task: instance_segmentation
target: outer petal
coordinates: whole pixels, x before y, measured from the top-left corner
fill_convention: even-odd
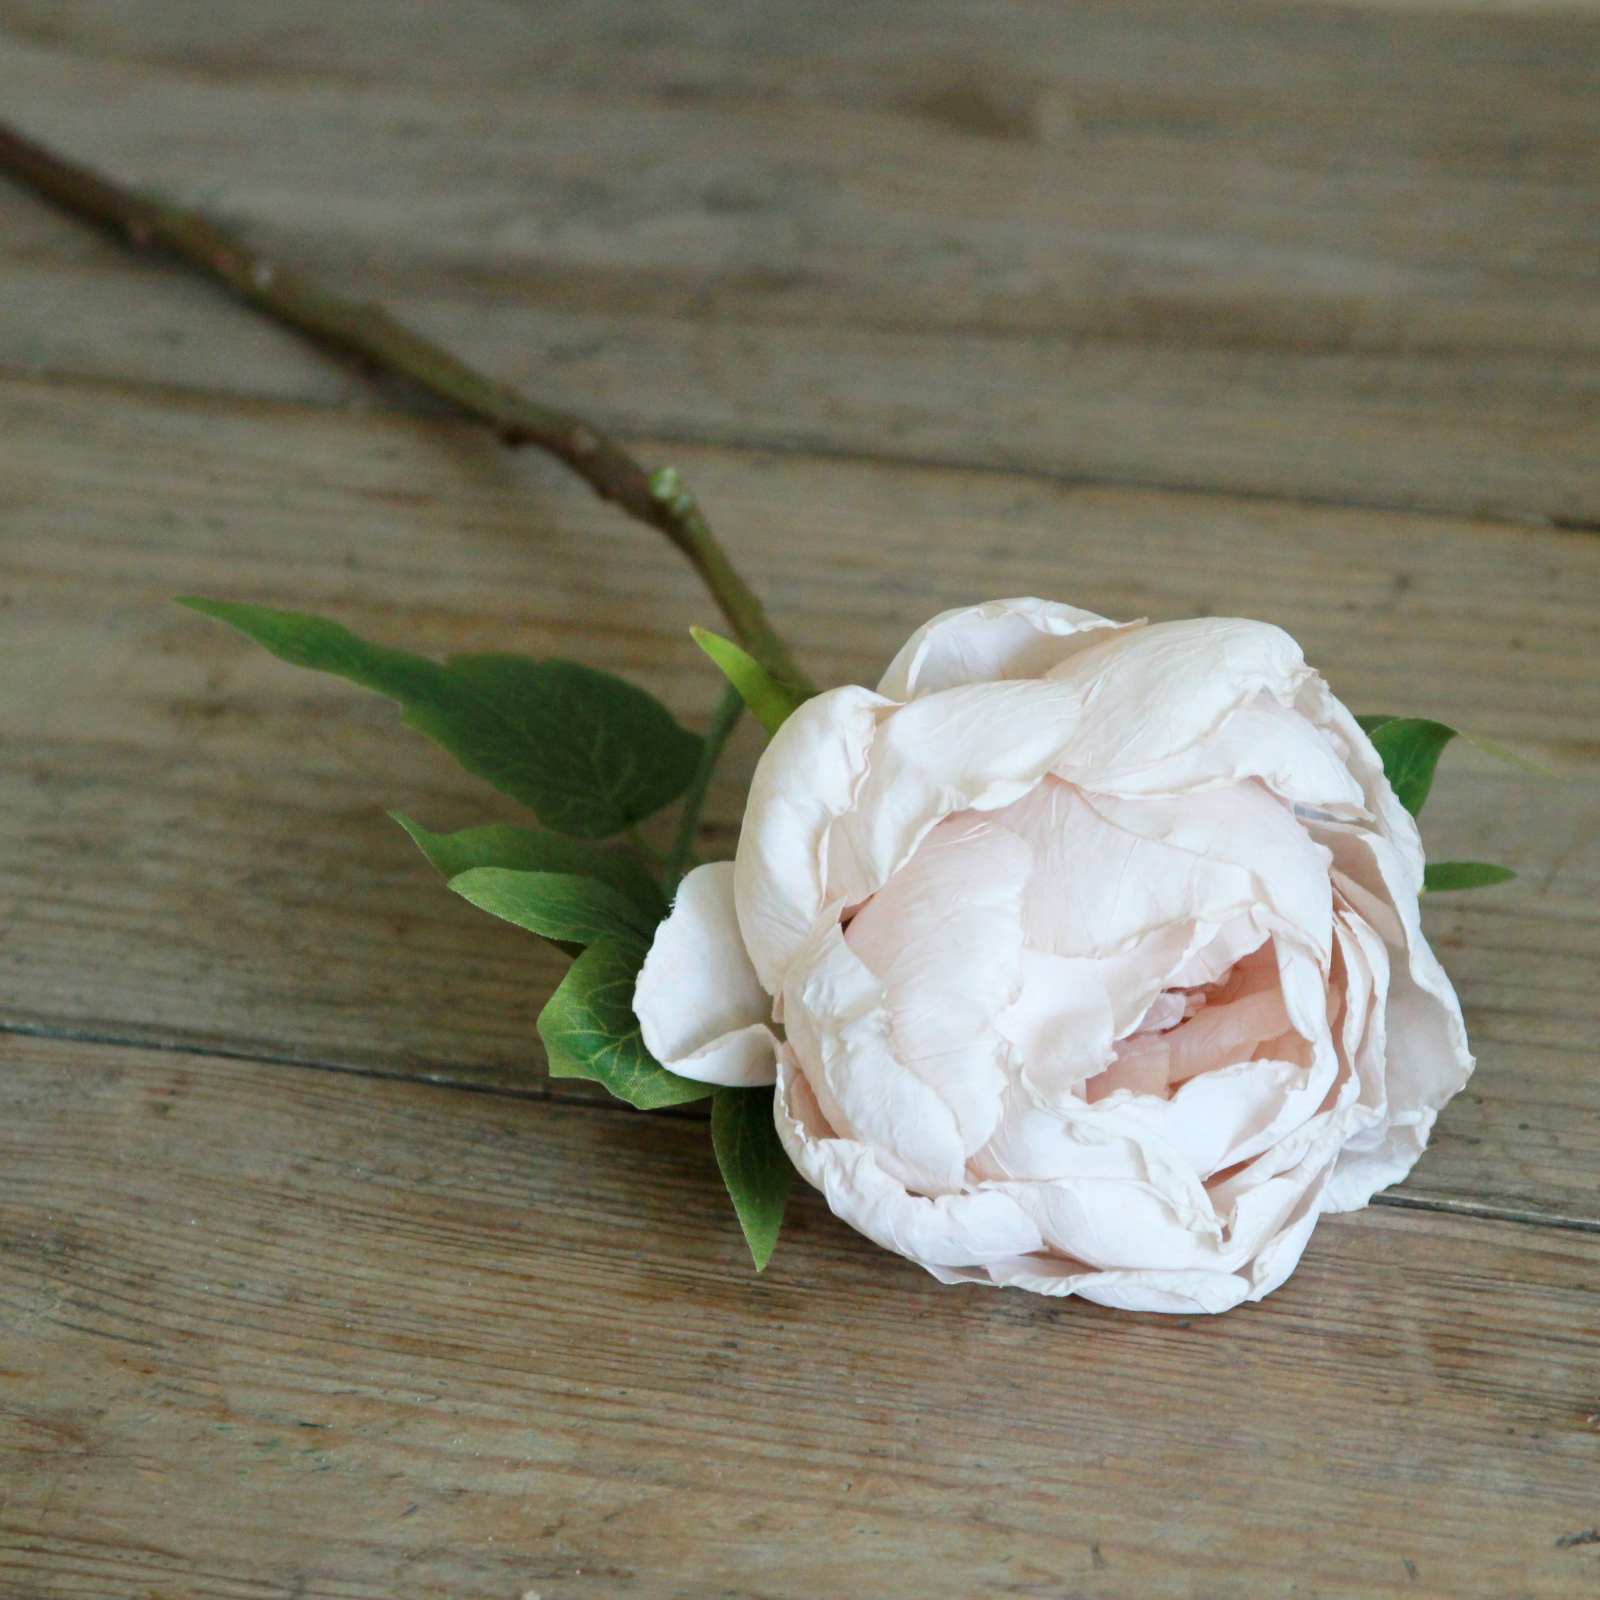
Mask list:
[[[1007,1043],[995,1025],[1018,992],[1022,959],[1021,901],[1030,861],[1029,849],[1011,832],[991,826],[984,818],[955,817],[936,827],[901,871],[853,917],[845,936],[850,949],[884,982],[895,1057],[942,1098],[956,1117],[966,1155],[980,1147],[994,1129],[1006,1083]]]
[[[697,867],[682,880],[669,917],[659,927],[637,980],[633,1004],[647,1048],[659,1061],[682,1076],[726,1086],[753,1086],[773,1083],[775,1039],[766,1025],[772,1006],[746,953],[734,911],[734,864],[722,862]]]
[[[934,1087],[898,1057],[886,986],[850,948],[837,925],[825,925],[790,969],[785,996],[789,1043],[825,1118],[840,1135],[872,1147],[883,1170],[902,1186],[933,1194],[956,1192],[963,1186],[966,1149],[956,1111]]]
[[[1311,673],[1296,642],[1282,630],[1267,624],[1240,619],[1211,618],[1158,624],[1114,637],[1069,659],[1049,676],[1076,693],[1083,708],[1054,772],[1079,785],[1115,789],[1122,780],[1182,754],[1218,733],[1231,715],[1264,693],[1288,706]]]
[[[1358,820],[1368,816],[1365,793],[1329,733],[1267,693],[1260,693],[1228,714],[1213,735],[1163,760],[1112,776],[1082,775],[1081,787],[1128,796],[1183,794],[1258,779],[1283,800]]]
[[[1037,1229],[1011,1200],[998,1193],[983,1192],[926,1198],[913,1195],[884,1171],[867,1145],[834,1136],[787,1046],[780,1047],[775,1123],[781,1140],[794,1165],[824,1196],[835,1214],[879,1245],[929,1267],[971,1267],[1036,1251],[1042,1244]]]
[[[787,966],[812,934],[830,898],[828,883],[831,833],[836,820],[850,809],[867,771],[869,752],[881,713],[892,704],[867,690],[848,686],[822,693],[805,702],[786,720],[761,757],[753,778],[736,857],[735,890],[739,924],[753,967],[769,993],[780,994]]]
[[[1336,855],[1334,881],[1364,923],[1389,947],[1392,956],[1388,998],[1384,1021],[1387,1037],[1385,1085],[1388,1100],[1386,1133],[1378,1149],[1353,1148],[1341,1161],[1330,1188],[1329,1209],[1349,1210],[1366,1203],[1378,1189],[1398,1181],[1409,1171],[1425,1147],[1438,1110],[1463,1087],[1474,1066],[1456,993],[1422,933],[1420,918],[1420,852],[1414,861],[1403,843],[1327,825],[1318,831]]]
[[[1088,644],[1100,642],[1107,630],[1123,631],[1140,627],[1142,623],[1117,623],[1093,613],[1036,598],[1014,598],[945,611],[918,629],[893,660],[879,684],[879,693],[902,702],[958,685],[1042,676]]]
[[[869,767],[850,811],[834,829],[828,873],[830,888],[849,903],[859,903],[882,887],[939,820],[958,811],[999,809],[1019,799],[1045,775],[1066,744],[1082,708],[1074,689],[1045,680],[967,685],[928,695],[888,713],[873,744]]]

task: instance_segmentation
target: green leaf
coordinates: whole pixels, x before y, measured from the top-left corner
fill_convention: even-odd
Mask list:
[[[712,1093],[712,1086],[675,1075],[654,1059],[645,1046],[632,1006],[633,991],[645,951],[642,941],[612,936],[599,939],[575,962],[539,1017],[537,1029],[548,1054],[551,1076],[598,1081],[614,1095],[637,1108],[650,1110],[705,1098]]]
[[[1456,730],[1441,723],[1424,719],[1390,718],[1380,722],[1369,735],[1382,760],[1384,771],[1400,802],[1414,816],[1419,814],[1428,795],[1439,758],[1443,750],[1456,736]]]
[[[1377,728],[1388,722],[1398,720],[1391,714],[1370,714],[1356,716],[1355,720],[1365,733],[1371,736]]]
[[[626,851],[592,845],[563,835],[504,824],[490,824],[446,834],[434,834],[400,813],[391,813],[439,872],[449,880],[475,868],[492,867],[524,872],[561,873],[593,878],[624,895],[647,916],[651,927],[666,914],[667,906],[661,888],[639,860]]]
[[[471,869],[450,879],[449,887],[480,909],[553,941],[588,945],[610,934],[649,941],[655,924],[625,895],[596,879],[570,874],[486,867]]]
[[[1463,731],[1461,736],[1468,744],[1493,758],[1535,776],[1547,779],[1556,779],[1560,776],[1553,768],[1487,738]]]
[[[702,628],[692,627],[690,631],[693,638],[739,693],[746,705],[769,735],[774,734],[805,698],[775,679],[761,664],[734,642]]]
[[[1516,875],[1511,869],[1491,863],[1466,861],[1429,862],[1425,867],[1424,892],[1437,892],[1469,889],[1494,885],[1515,879]]]
[[[288,663],[336,674],[400,702],[405,722],[443,746],[470,772],[532,808],[546,826],[586,838],[616,833],[665,805],[686,789],[696,770],[701,744],[650,695],[616,677],[572,663],[487,654],[452,657],[444,663],[363,641],[338,624],[303,614],[187,597],[179,603],[232,625]]]
[[[758,1273],[765,1268],[775,1247],[794,1170],[774,1127],[772,1088],[725,1088],[716,1089],[711,1118],[712,1141],[716,1158]]]

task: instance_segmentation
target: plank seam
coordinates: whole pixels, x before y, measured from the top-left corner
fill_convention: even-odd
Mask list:
[[[637,1115],[629,1108],[609,1102],[566,1097],[547,1085],[529,1090],[377,1070],[316,1058],[246,1050],[238,1047],[212,1046],[178,1040],[147,1039],[98,1031],[0,1020],[0,1034],[63,1043],[79,1043],[98,1047],[131,1049],[191,1057],[211,1057],[244,1063],[288,1067],[392,1083],[417,1084],[436,1089],[551,1104],[610,1115]],[[1530,1227],[1600,1234],[1600,1219],[1590,1219],[1439,1197],[1381,1193],[1372,1200],[1373,1205]],[[697,1110],[686,1106],[682,1114],[699,1121]]]
[[[1000,480],[1045,483],[1067,489],[1162,493],[1276,505],[1439,520],[1462,520],[1503,528],[1527,528],[1587,534],[1600,533],[1600,517],[1549,515],[1455,505],[1280,492],[1183,480],[1060,472],[980,458],[936,457],[913,453],[849,448],[799,437],[754,439],[729,432],[653,426],[638,419],[598,410],[593,413],[596,422],[623,439],[731,451],[751,456],[770,455],[928,471],[985,475]],[[118,376],[20,368],[0,362],[0,381],[45,387],[60,386],[130,396],[149,394],[177,403],[222,404],[244,413],[252,410],[413,422],[432,427],[447,425],[489,435],[482,425],[432,404],[397,405],[391,397],[375,391],[356,407],[348,403],[251,394],[211,387]],[[358,364],[324,354],[331,367],[354,369]]]

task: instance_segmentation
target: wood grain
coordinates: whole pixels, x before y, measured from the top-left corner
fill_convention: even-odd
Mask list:
[[[683,631],[708,610],[675,554],[541,462],[505,456],[464,428],[379,416],[48,382],[0,382],[0,495],[8,631],[22,667],[0,699],[0,736],[20,757],[0,767],[1,1014],[7,1025],[546,1092],[532,1019],[562,970],[554,953],[469,909],[442,888],[382,810],[406,808],[437,828],[516,813],[397,723],[389,707],[341,684],[295,672],[168,601],[191,591],[324,611],[373,636],[428,651],[499,647],[573,655],[644,681],[691,723],[707,717],[715,685]],[[1599,1218],[1600,1082],[1593,1069],[1600,911],[1600,544],[1583,535],[1205,496],[1069,489],[1041,479],[698,449],[677,455],[819,681],[871,681],[918,618],[997,591],[1051,593],[1115,615],[1179,616],[1227,609],[1283,623],[1356,707],[1429,713],[1544,755],[1565,777],[1547,784],[1468,751],[1449,755],[1427,819],[1434,855],[1506,860],[1522,877],[1507,887],[1428,903],[1428,925],[1461,990],[1482,1065],[1406,1194],[1514,1215]],[[748,725],[712,791],[708,844],[730,854],[757,738]]]
[[[989,3],[695,7],[678,0],[524,8],[471,0],[442,25],[432,5],[287,1],[265,8],[24,0],[7,8],[0,88],[9,116],[80,157],[218,209],[347,289],[370,287],[472,358],[640,433],[1032,469],[1066,477],[1272,493],[1592,524],[1600,520],[1600,166],[1600,12],[1593,7],[1238,5],[1171,0],[1065,10]],[[0,196],[0,350],[37,368],[325,400],[340,384],[278,340],[226,331],[227,308],[155,271],[130,279],[120,256],[10,190]]]
[[[0,1360],[8,1380],[1,1440],[0,1587],[17,1598],[144,1595],[319,1600],[565,1600],[617,1596],[794,1600],[844,1594],[1229,1599],[1247,1593],[1368,1597],[1575,1597],[1600,1577],[1600,1549],[1559,1543],[1595,1521],[1599,1238],[1594,1233],[1372,1211],[1323,1223],[1296,1278],[1263,1305],[1197,1321],[1122,1314],[1019,1295],[946,1289],[848,1232],[804,1195],[768,1274],[750,1275],[698,1125],[170,1054],[11,1040],[0,1086]]]

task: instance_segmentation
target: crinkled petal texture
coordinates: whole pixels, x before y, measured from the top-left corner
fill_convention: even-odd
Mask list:
[[[1216,1312],[1272,1291],[1291,1273],[1321,1212],[1354,1208],[1407,1173],[1472,1064],[1456,997],[1420,930],[1421,843],[1370,742],[1281,629],[1236,619],[1124,625],[1066,606],[1021,598],[945,613],[916,632],[873,692],[847,687],[808,700],[774,737],[756,772],[735,864],[691,873],[641,975],[636,1003],[648,1045],[676,1071],[718,1082],[776,1082],[776,1125],[790,1158],[842,1219],[946,1281],[1007,1285],[1145,1311]]]

